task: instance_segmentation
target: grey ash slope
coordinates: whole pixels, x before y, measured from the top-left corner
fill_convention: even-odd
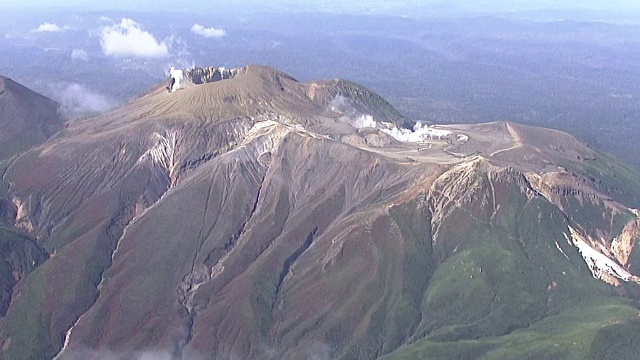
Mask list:
[[[32,91],[8,78],[0,76],[0,159],[6,158],[30,147],[42,143],[50,136],[62,128],[62,122],[58,112],[58,104],[52,100]]]
[[[614,350],[619,354],[636,354],[635,342],[640,257],[636,245],[640,238],[638,178],[618,163],[586,147],[567,134],[508,123],[438,127],[419,144],[402,142],[389,135],[406,121],[380,97],[355,84],[337,80],[301,83],[274,69],[253,65],[239,70],[232,78],[198,85],[188,82],[183,90],[169,94],[162,85],[124,107],[99,117],[70,123],[65,133],[22,155],[7,168],[5,179],[11,183],[3,216],[6,226],[21,230],[49,252],[50,257],[16,284],[8,313],[0,320],[1,358],[45,359],[57,355],[71,359],[95,356],[100,349],[131,359],[147,349],[164,351],[178,359],[198,355],[216,359],[296,359],[320,356],[339,359],[410,358],[599,358]],[[380,127],[359,129],[358,117],[369,114]],[[605,346],[614,338],[618,340],[614,348]]]

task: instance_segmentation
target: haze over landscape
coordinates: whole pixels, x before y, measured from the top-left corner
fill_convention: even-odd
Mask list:
[[[153,1],[96,3],[82,0],[18,3],[0,0],[0,359],[192,360],[224,359],[635,359],[640,349],[640,211],[640,91],[640,5],[631,1],[456,1],[229,1],[222,3]]]

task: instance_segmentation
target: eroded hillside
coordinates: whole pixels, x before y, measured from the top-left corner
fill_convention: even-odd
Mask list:
[[[567,134],[508,123],[406,128],[407,121],[378,96],[357,85],[338,80],[301,83],[274,69],[253,65],[214,81],[187,82],[185,88],[170,94],[162,85],[122,108],[92,119],[72,122],[62,134],[11,161],[2,179],[11,185],[3,196],[2,218],[6,225],[21,232],[46,253],[29,274],[16,280],[7,314],[1,319],[2,358],[99,358],[107,353],[134,359],[149,350],[179,359],[204,358],[278,359],[473,358],[600,358],[609,351],[634,355],[638,312],[640,261],[638,254],[638,178],[615,161],[584,146]],[[603,346],[615,336],[616,348]]]

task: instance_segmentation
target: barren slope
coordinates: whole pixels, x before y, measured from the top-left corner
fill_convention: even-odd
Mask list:
[[[0,160],[45,141],[51,135],[62,128],[62,122],[58,114],[58,104],[51,100],[26,88],[10,79],[0,76]]]
[[[640,261],[636,244],[640,235],[638,178],[616,162],[580,144],[568,134],[507,123],[437,127],[418,143],[399,141],[403,120],[383,99],[356,85],[341,81],[301,83],[274,69],[252,65],[228,79],[188,85],[174,94],[160,86],[127,106],[96,118],[70,124],[66,133],[19,157],[5,172],[10,185],[2,215],[6,224],[29,235],[49,252],[50,258],[16,283],[10,308],[1,321],[2,359],[95,358],[108,354],[134,358],[151,349],[179,359],[197,358],[288,359],[313,358],[359,359],[392,358],[602,358],[610,350],[623,355],[637,353],[632,331],[637,331],[638,280]],[[376,120],[376,127],[361,126],[362,115]],[[614,336],[618,341],[614,349],[605,346]]]

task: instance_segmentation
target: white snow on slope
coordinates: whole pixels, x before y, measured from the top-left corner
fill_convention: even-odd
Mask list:
[[[573,243],[583,257],[594,277],[594,278],[603,279],[603,275],[608,274],[624,281],[631,281],[634,275],[631,274],[614,260],[601,253],[588,244],[584,237],[580,235],[577,231],[570,227],[569,229]]]

